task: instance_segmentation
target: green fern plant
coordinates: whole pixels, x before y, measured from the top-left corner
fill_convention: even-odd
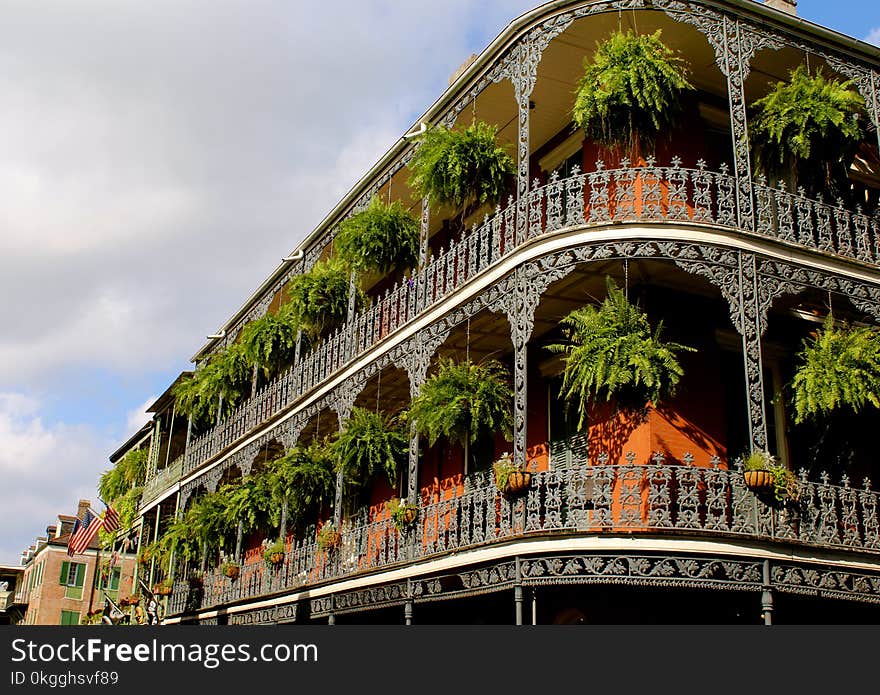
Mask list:
[[[482,433],[498,431],[510,442],[512,435],[512,408],[513,396],[508,372],[499,361],[491,360],[478,364],[468,361],[457,363],[449,358],[441,358],[436,373],[428,377],[421,387],[418,395],[413,399],[406,417],[408,421],[413,422],[418,433],[427,437],[430,445],[434,444],[441,436],[464,445],[474,443]]]
[[[827,415],[841,408],[848,407],[857,412],[869,405],[880,409],[880,335],[871,327],[836,327],[830,313],[821,330],[810,340],[805,340],[801,351],[797,357],[798,366],[792,382],[794,417],[796,424],[821,415]]]
[[[686,62],[662,42],[660,29],[653,34],[647,35],[618,31],[598,45],[593,57],[584,61],[584,72],[578,84],[572,113],[574,122],[592,139],[609,147],[625,147],[631,149],[638,144],[652,145],[660,132],[674,126],[681,111],[680,92],[693,89],[687,78],[689,71]]]
[[[419,244],[420,222],[407,211],[398,200],[386,205],[378,197],[374,197],[369,207],[341,223],[334,244],[334,249],[342,262],[359,274],[373,271],[386,273],[394,267],[401,270],[412,267],[416,264]]]
[[[334,459],[326,443],[314,442],[307,446],[299,444],[285,452],[282,456],[271,463],[268,470],[269,484],[279,512],[286,506],[287,517],[283,526],[289,523],[295,528],[300,527],[307,518],[316,513],[325,502],[332,499],[335,490]],[[274,523],[279,523],[281,519],[274,519]]]
[[[101,499],[114,503],[128,495],[132,489],[140,488],[145,481],[149,453],[149,449],[138,449],[130,451],[109,470],[104,472],[100,479],[98,488]]]
[[[348,313],[350,285],[350,274],[345,265],[335,259],[317,263],[309,272],[293,277],[288,285],[292,316],[301,326],[313,343],[317,343],[321,337],[344,323]]]
[[[398,422],[381,414],[363,408],[355,407],[332,446],[337,462],[338,470],[342,471],[344,481],[354,485],[364,485],[382,471],[392,485],[396,484],[398,473],[408,456],[408,438]]]
[[[644,406],[648,400],[655,406],[672,394],[683,373],[676,352],[696,350],[687,346],[661,340],[662,321],[653,333],[646,315],[638,306],[629,302],[624,293],[609,276],[607,280],[607,297],[599,307],[588,305],[572,312],[562,319],[561,326],[567,342],[546,346],[549,351],[565,355],[562,388],[566,398],[578,404],[579,427],[583,425],[590,402],[601,399],[608,401],[615,398],[620,406],[630,409]]]
[[[268,477],[262,473],[246,477],[234,483],[225,485],[221,490],[224,507],[220,523],[224,525],[227,530],[234,530],[240,522],[244,533],[269,526],[270,520],[277,515],[277,506]]]
[[[772,178],[780,178],[790,171],[794,174],[794,187],[803,187],[810,196],[827,193],[837,197],[845,197],[848,192],[847,174],[860,143],[864,138],[865,105],[863,99],[852,86],[852,82],[825,78],[820,71],[812,75],[801,65],[791,71],[788,82],[779,82],[773,91],[754,103],[749,131],[756,171]]]
[[[422,140],[409,165],[412,173],[409,184],[417,195],[428,198],[433,207],[448,205],[460,216],[462,225],[469,206],[476,204],[498,205],[508,192],[515,169],[514,160],[505,149],[497,144],[497,128],[480,120],[463,130],[456,130],[438,126],[431,128],[422,136]]]
[[[289,303],[282,306],[278,313],[268,313],[261,318],[247,324],[242,331],[241,345],[246,359],[253,365],[262,369],[265,375],[270,378],[291,365],[293,361],[298,333],[300,326],[292,307]]]
[[[220,401],[222,397],[222,415],[226,415],[250,392],[252,375],[252,364],[246,355],[243,346],[237,343],[220,350],[210,357],[206,365],[176,384],[172,391],[175,401],[177,411],[191,417],[198,426],[205,426],[214,423],[220,409]]]

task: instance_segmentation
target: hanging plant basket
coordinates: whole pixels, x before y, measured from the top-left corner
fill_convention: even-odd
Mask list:
[[[653,331],[646,314],[636,304],[631,302],[609,275],[607,279],[607,296],[600,306],[587,305],[568,314],[560,322],[566,342],[546,346],[549,351],[563,354],[564,366],[561,395],[577,404],[579,416],[578,427],[583,427],[590,406],[600,400],[615,401],[618,408],[637,412],[650,404],[655,406],[672,395],[683,373],[677,352],[695,352],[694,348],[661,340],[662,322]]]
[[[386,506],[396,526],[401,530],[405,530],[413,524],[418,516],[418,506],[412,503],[400,500],[399,498],[395,498],[386,502]]]
[[[680,56],[661,41],[659,29],[654,34],[640,35],[633,32],[617,31],[600,44],[590,60],[585,61],[584,72],[579,84],[572,113],[574,122],[592,139],[608,147],[624,147],[632,149],[640,143],[651,145],[658,135],[674,127],[681,112],[680,92],[694,89],[688,81],[689,68]]]
[[[493,464],[496,485],[500,492],[508,496],[517,496],[527,491],[530,485],[532,477],[532,473],[514,463],[509,454],[505,453]]]
[[[275,569],[283,563],[285,552],[285,545],[279,540],[269,545],[264,552],[264,559],[268,567]]]
[[[234,581],[239,577],[240,573],[240,565],[233,563],[229,563],[224,565],[222,570],[224,575],[228,578]]]
[[[341,533],[333,528],[332,524],[325,524],[318,533],[317,542],[319,548],[323,550],[328,550],[338,548],[341,543]]]
[[[172,587],[167,584],[157,584],[152,587],[152,591],[154,595],[161,596],[165,596],[170,595],[172,591]]]
[[[773,489],[774,485],[774,476],[770,471],[764,470],[746,470],[744,473],[744,479],[746,487],[753,492],[767,492]]]

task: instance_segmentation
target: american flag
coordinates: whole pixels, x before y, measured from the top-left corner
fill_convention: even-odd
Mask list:
[[[119,527],[119,517],[117,511],[112,506],[105,503],[106,508],[103,519],[103,524],[106,531],[111,532],[116,531]]]
[[[89,509],[85,512],[82,520],[78,519],[75,524],[68,543],[68,555],[73,556],[81,553],[86,550],[98,531],[104,524],[103,520]]]

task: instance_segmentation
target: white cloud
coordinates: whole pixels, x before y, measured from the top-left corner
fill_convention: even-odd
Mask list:
[[[880,27],[875,27],[877,28],[872,29],[868,35],[864,39],[864,41],[880,46]]]
[[[5,8],[0,31],[0,152],[0,255],[4,262],[0,293],[17,301],[0,303],[0,325],[16,327],[0,333],[0,387],[20,387],[24,379],[46,382],[54,371],[100,364],[131,372],[181,365],[277,265],[278,259],[310,231],[445,87],[448,76],[474,49],[472,35],[482,32],[485,43],[531,2],[449,0],[440,13],[429,0],[415,0],[405,6],[386,0],[319,5],[263,0],[217,4],[196,1],[151,4],[81,0],[75,6],[56,2],[51,13],[26,2]]]
[[[75,513],[79,498],[96,501],[98,475],[110,466],[106,456],[112,443],[89,427],[61,423],[46,425],[39,414],[40,402],[22,393],[0,393],[0,478],[5,482],[0,489],[0,505],[3,509],[3,522],[0,534],[0,563],[16,563],[20,552],[37,536],[45,534],[45,527],[56,519],[59,513]]]
[[[308,233],[446,87],[448,76],[469,56],[535,0],[447,0],[440,12],[434,0],[343,0],[330,4],[261,0],[151,2],[80,0],[76,3],[52,1],[41,3],[4,3],[0,31],[0,271],[0,393],[0,474],[5,476],[1,555],[16,555],[58,512],[71,511],[80,496],[94,499],[97,479],[120,440],[84,426],[47,423],[39,403],[23,394],[51,395],[53,413],[72,413],[87,400],[81,392],[75,399],[57,386],[100,370],[87,396],[96,400],[147,373],[172,373],[187,366],[188,359],[276,267],[280,258]],[[132,433],[139,414],[122,409],[107,431]],[[114,395],[106,401],[136,403],[147,394]],[[168,384],[149,385],[154,393]]]
[[[148,398],[139,406],[133,409],[128,412],[125,432],[133,434],[139,430],[145,424],[149,421],[151,416],[146,413],[146,409],[152,405],[159,396],[153,395]]]

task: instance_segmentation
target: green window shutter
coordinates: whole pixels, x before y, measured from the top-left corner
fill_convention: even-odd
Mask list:
[[[76,568],[75,585],[77,587],[82,587],[84,583],[84,579],[86,564],[77,564]]]
[[[61,567],[59,583],[63,586],[66,586],[69,572],[69,568],[70,564],[69,561],[63,561]]]
[[[78,612],[66,610],[61,610],[61,625],[78,625],[80,621],[80,616]]]
[[[120,574],[121,572],[119,568],[114,568],[111,575],[110,579],[109,588],[111,590],[118,590],[120,581]]]

